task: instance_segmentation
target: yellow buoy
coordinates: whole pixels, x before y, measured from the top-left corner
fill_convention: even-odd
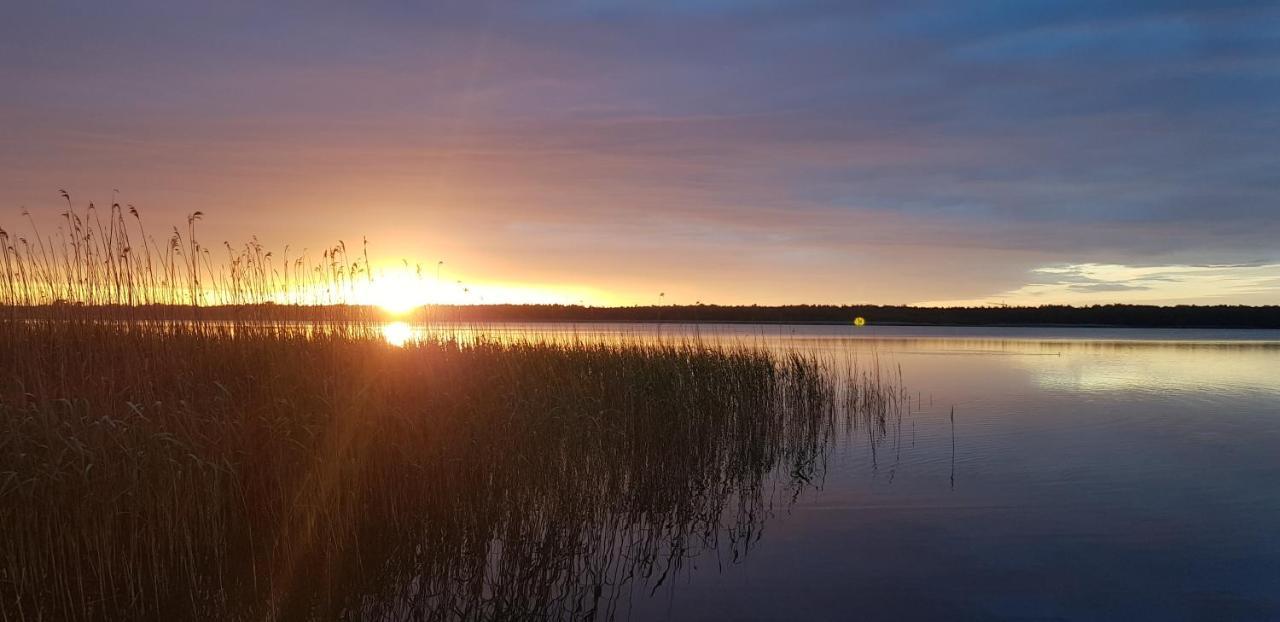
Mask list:
[[[866,319],[860,316],[854,319],[854,325],[860,327],[866,325]]]

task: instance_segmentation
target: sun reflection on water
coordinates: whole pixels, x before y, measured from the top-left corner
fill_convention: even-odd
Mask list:
[[[381,330],[383,337],[388,344],[397,347],[404,347],[413,337],[413,330],[408,323],[397,321],[385,324]]]

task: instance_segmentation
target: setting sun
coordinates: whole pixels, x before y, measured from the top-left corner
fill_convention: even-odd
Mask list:
[[[396,315],[404,314],[428,303],[427,291],[420,281],[404,274],[383,275],[376,279],[371,286],[367,302]]]

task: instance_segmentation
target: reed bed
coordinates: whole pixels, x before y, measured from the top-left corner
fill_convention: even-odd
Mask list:
[[[177,324],[137,331],[102,322],[7,322],[0,333],[0,596],[2,619],[395,619],[410,618],[612,617],[610,606],[633,584],[658,586],[691,555],[722,543],[738,556],[756,536],[769,504],[766,480],[779,471],[793,487],[814,480],[840,411],[835,387],[812,358],[682,345],[562,344],[425,339],[398,348],[362,334]]]
[[[69,198],[63,224],[51,237],[17,237],[0,229],[0,603],[0,620],[612,619],[632,593],[669,587],[689,559],[709,550],[735,561],[751,549],[776,499],[790,499],[820,479],[832,435],[864,426],[874,445],[900,420],[905,392],[879,369],[836,368],[807,355],[683,342],[544,340],[428,332],[397,347],[383,340],[367,309],[343,304],[343,290],[370,276],[367,251],[349,259],[343,244],[324,252],[322,266],[289,259],[283,272],[254,241],[217,263],[194,236],[200,213],[158,245],[132,208],[74,211]]]

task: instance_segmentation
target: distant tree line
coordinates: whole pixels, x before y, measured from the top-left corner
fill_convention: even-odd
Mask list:
[[[1280,328],[1280,306],[1217,305],[1213,306],[1112,305],[1078,306],[1059,305],[1030,307],[926,307],[870,305],[833,305],[733,306],[709,305],[608,307],[587,307],[571,305],[493,305],[460,307],[442,312],[456,314],[457,318],[478,321],[556,321],[798,323],[846,324],[861,316],[869,324],[966,325],[1080,325],[1142,327],[1209,327]]]
[[[847,324],[862,316],[868,325],[899,325],[1008,326],[1031,325],[1149,327],[1280,328],[1280,306],[1200,305],[1157,306],[1116,304],[1087,306],[929,307],[870,305],[695,305],[604,307],[573,305],[495,305],[427,306],[399,319],[414,321],[505,322],[694,322]],[[312,306],[267,304],[196,307],[179,305],[97,306],[55,304],[30,307],[9,307],[8,315],[33,318],[44,317],[64,318],[71,317],[231,320],[260,319],[266,321],[381,321],[393,317],[378,308],[346,305]]]

